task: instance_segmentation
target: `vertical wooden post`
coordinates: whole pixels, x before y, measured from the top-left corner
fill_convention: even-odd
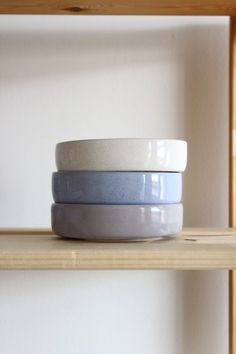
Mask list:
[[[231,17],[230,20],[230,69],[229,83],[230,87],[229,96],[230,117],[229,124],[229,140],[230,144],[229,151],[229,225],[235,227],[236,227],[236,17]],[[229,273],[229,354],[236,354],[236,270],[230,270]]]
[[[229,354],[235,354],[236,352],[236,272],[235,270],[233,271],[229,271]]]

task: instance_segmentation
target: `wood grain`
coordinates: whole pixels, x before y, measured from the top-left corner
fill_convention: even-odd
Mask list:
[[[19,230],[19,232],[9,230],[0,232],[0,269],[231,269],[236,268],[236,229],[199,229],[187,229],[179,236],[173,239],[153,242],[131,243],[99,243],[60,238],[54,235],[48,229],[48,234],[44,229],[42,234],[37,230],[34,232],[26,230]]]
[[[236,227],[236,155],[236,109],[236,18],[231,16],[230,23],[230,63],[229,82],[230,86],[229,91],[229,105],[230,109],[229,132],[229,138],[230,143],[229,150],[229,218],[229,225]],[[229,276],[229,354],[236,354],[236,271],[230,271]]]
[[[0,14],[65,14],[88,15],[213,15],[236,16],[236,4],[235,0],[184,0],[180,1],[176,0],[121,0],[117,1],[111,0],[28,0],[0,0]]]

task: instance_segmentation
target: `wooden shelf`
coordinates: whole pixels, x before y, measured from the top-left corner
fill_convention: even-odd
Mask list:
[[[236,4],[235,0],[160,0],[119,0],[118,2],[110,0],[42,0],[0,0],[0,14],[67,14],[90,15],[211,15],[236,16]]]
[[[236,268],[236,229],[185,229],[180,236],[174,239],[150,242],[134,243],[99,243],[60,238],[54,235],[48,230],[0,230],[0,269],[232,269]]]

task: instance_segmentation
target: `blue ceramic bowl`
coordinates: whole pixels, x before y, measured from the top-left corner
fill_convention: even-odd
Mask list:
[[[182,195],[182,177],[181,173],[153,172],[108,172],[92,171],[88,172],[78,171],[60,171],[52,173],[52,190],[55,203],[98,204],[159,204],[180,203]]]

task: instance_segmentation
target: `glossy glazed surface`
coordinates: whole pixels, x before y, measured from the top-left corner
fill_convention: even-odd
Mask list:
[[[178,233],[182,230],[183,214],[183,209],[182,204],[150,205],[93,205],[71,204],[52,204],[52,229],[57,235],[66,237],[98,241],[105,240],[109,241],[122,240],[130,241],[135,240],[155,239],[155,238],[173,235]]]
[[[52,189],[54,201],[58,203],[101,204],[155,204],[178,203],[181,201],[182,191],[182,177],[181,173],[173,173],[137,172],[103,172],[65,171],[54,172],[52,176]]]
[[[96,140],[84,140],[59,143],[56,147],[56,161],[57,169],[66,171],[71,170],[98,171],[160,171],[181,172],[185,170],[187,161],[187,142],[180,140],[137,139],[100,139]]]

